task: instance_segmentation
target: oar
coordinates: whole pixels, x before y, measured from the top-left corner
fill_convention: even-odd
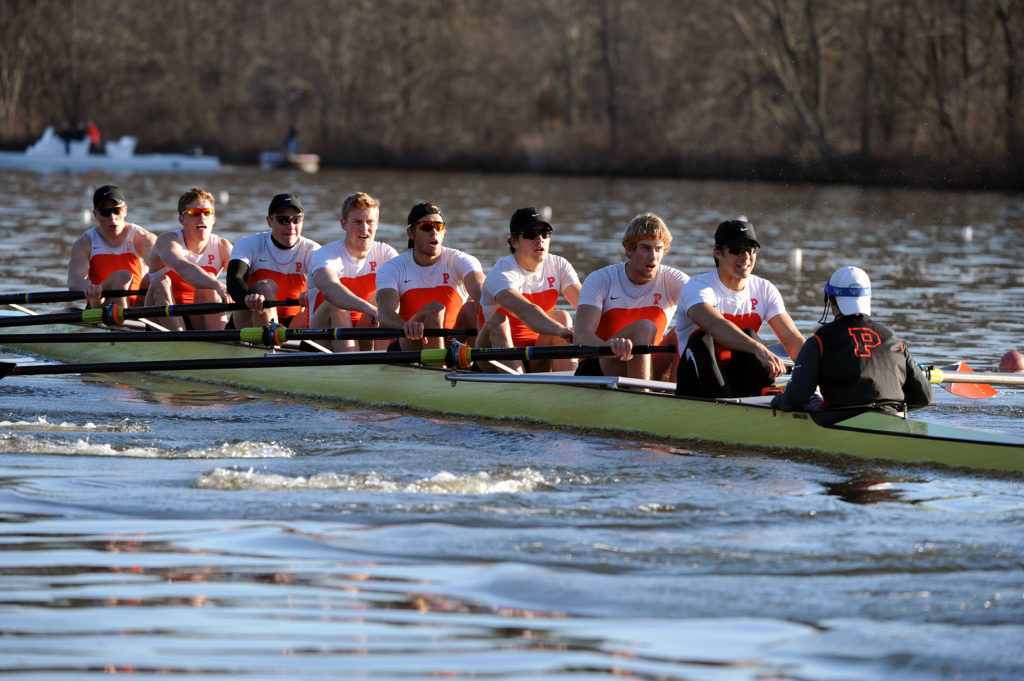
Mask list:
[[[199,303],[190,304],[125,308],[109,305],[99,308],[22,317],[20,316],[0,318],[0,327],[39,325],[58,323],[79,323],[121,325],[126,319],[152,318],[207,314],[249,309],[244,303]],[[300,305],[298,298],[264,302],[263,307]]]
[[[36,303],[69,302],[87,298],[85,293],[80,291],[40,291],[9,294],[0,294],[0,304],[18,303],[25,304]],[[139,289],[137,290],[102,290],[101,298],[114,298],[141,295],[145,295],[148,289]]]
[[[956,364],[942,367],[927,367],[926,372],[931,383],[937,384],[954,394],[964,397],[975,399],[982,399],[994,396],[998,393],[991,384],[1017,386],[1024,386],[1024,374],[988,372],[975,372],[966,363],[961,361]]]
[[[334,366],[380,364],[410,364],[417,363],[428,366],[469,367],[473,361],[498,360],[533,360],[579,358],[612,354],[610,347],[573,345],[499,348],[470,348],[464,344],[457,347],[416,351],[332,353],[311,353],[281,354],[256,357],[235,357],[223,358],[121,362],[22,365],[15,362],[0,362],[0,378],[10,375],[19,376],[83,373],[156,372],[318,366]],[[635,346],[633,354],[675,352],[674,348],[666,346]]]
[[[270,346],[281,345],[288,341],[317,340],[382,340],[402,337],[405,333],[401,328],[351,327],[300,329],[291,329],[280,325],[275,327],[251,327],[240,329],[173,331],[121,331],[52,333],[0,334],[0,345],[47,343],[91,343],[202,341],[215,342],[237,341]],[[476,335],[476,329],[431,329],[424,329],[424,336],[433,337],[469,336]]]

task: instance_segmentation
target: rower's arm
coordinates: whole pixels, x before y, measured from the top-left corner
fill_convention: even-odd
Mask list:
[[[706,332],[720,345],[726,348],[751,354],[765,367],[773,380],[785,372],[785,368],[780,358],[766,348],[767,347],[742,331],[738,326],[726,318],[716,309],[708,303],[699,303],[692,306],[686,311],[691,320]]]
[[[481,298],[483,284],[485,279],[484,275],[481,271],[475,270],[465,277],[464,282],[470,300],[479,302]]]
[[[933,390],[929,380],[920,367],[911,356],[908,350],[904,347],[906,370],[907,375],[903,387],[905,403],[910,410],[920,408],[930,405],[933,399]]]
[[[575,283],[567,286],[563,291],[563,295],[573,308],[578,310],[579,306],[579,302],[582,285],[579,283]]]
[[[335,272],[328,267],[322,267],[313,274],[313,284],[321,292],[328,303],[339,309],[360,312],[376,319],[378,315],[378,308],[367,301],[352,293],[350,289],[341,283]],[[397,303],[394,310],[397,316]]]
[[[172,238],[172,233],[167,233],[158,238],[154,248],[154,260],[159,259],[164,264],[174,270],[184,282],[195,288],[215,290],[226,300],[229,298],[226,286],[219,281],[216,276],[186,259],[184,255],[184,248],[177,240]]]
[[[817,388],[819,379],[821,354],[821,345],[815,336],[805,343],[796,358],[792,376],[783,393],[774,397],[772,401],[772,407],[787,411],[796,411],[805,410],[810,405]]]
[[[228,264],[226,276],[226,284],[228,292],[234,301],[244,301],[249,291],[247,282],[246,282],[250,269],[249,265],[244,261],[236,259],[231,259]]]
[[[505,289],[494,296],[496,302],[503,308],[513,314],[528,327],[533,331],[542,335],[548,335],[566,338],[572,338],[573,330],[559,323],[547,315],[540,307],[533,303],[520,293],[511,289]]]
[[[603,346],[609,344],[596,334],[596,330],[600,321],[601,311],[598,307],[591,305],[585,304],[578,307],[574,329],[574,342],[580,345],[595,346]]]
[[[378,289],[377,294],[377,310],[378,320],[381,326],[391,328],[403,328],[406,322],[399,314],[400,298],[398,290],[391,288]]]
[[[804,345],[805,339],[796,327],[788,313],[782,313],[768,320],[768,324],[776,336],[784,346],[789,357],[795,360]]]
[[[68,274],[67,283],[69,290],[80,291],[87,291],[92,284],[88,277],[91,249],[91,243],[88,237],[84,235],[75,241],[72,247],[68,267]]]

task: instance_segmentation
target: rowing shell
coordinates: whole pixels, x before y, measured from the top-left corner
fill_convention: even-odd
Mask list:
[[[767,397],[711,400],[678,397],[671,394],[672,384],[615,377],[580,377],[545,374],[509,375],[483,374],[407,365],[373,364],[332,367],[281,367],[160,372],[173,377],[203,380],[251,389],[344,399],[372,405],[408,407],[459,416],[526,420],[560,426],[622,432],[689,443],[704,441],[761,448],[794,449],[910,463],[934,463],[983,469],[1024,472],[1024,438],[866,412],[830,427],[819,426],[807,413],[772,411]],[[33,345],[3,345],[63,362],[109,362],[115,354],[118,361],[251,357],[267,355],[264,349],[235,344],[178,341],[165,343],[52,343]],[[48,331],[65,333],[82,327],[51,325]]]

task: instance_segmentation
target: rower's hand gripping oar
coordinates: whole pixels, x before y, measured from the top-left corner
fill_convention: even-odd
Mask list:
[[[87,297],[84,291],[39,291],[37,292],[29,292],[9,294],[0,294],[0,304],[9,304],[14,303],[21,304],[67,302],[85,299]],[[100,294],[103,299],[145,295],[148,289],[140,289],[136,290],[105,290]]]
[[[463,345],[455,347],[415,351],[290,354],[278,354],[255,357],[236,357],[199,359],[59,364],[19,364],[15,362],[0,362],[0,377],[11,375],[21,376],[86,373],[155,372],[293,367],[386,364],[420,364],[426,366],[469,368],[473,361],[500,360],[535,360],[592,357],[613,355],[609,346],[586,346],[574,345],[496,348],[473,348]],[[674,346],[634,346],[633,354],[675,352]]]

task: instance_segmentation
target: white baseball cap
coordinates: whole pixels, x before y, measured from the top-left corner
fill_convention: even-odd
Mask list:
[[[871,307],[871,282],[865,271],[859,268],[847,266],[839,269],[833,274],[824,287],[824,292],[828,295],[834,296],[841,313],[845,315],[860,314],[870,315]]]

